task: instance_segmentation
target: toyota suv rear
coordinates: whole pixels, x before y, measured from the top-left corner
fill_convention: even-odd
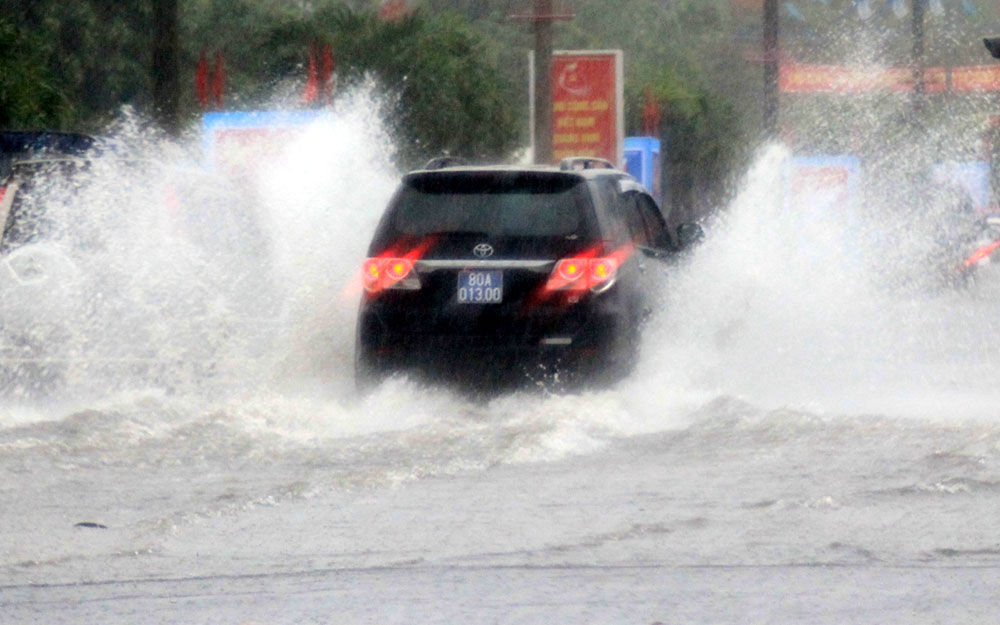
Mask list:
[[[610,382],[628,373],[636,360],[640,324],[652,307],[664,261],[677,250],[658,206],[634,178],[598,159],[568,159],[559,167],[460,166],[418,170],[405,175],[377,228],[362,270],[364,289],[357,326],[356,375],[362,388],[398,370],[486,388],[517,381]]]

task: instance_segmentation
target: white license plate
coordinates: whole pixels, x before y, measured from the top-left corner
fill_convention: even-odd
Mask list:
[[[503,298],[503,271],[463,271],[458,274],[457,299],[459,303],[480,304],[486,304],[501,303]]]

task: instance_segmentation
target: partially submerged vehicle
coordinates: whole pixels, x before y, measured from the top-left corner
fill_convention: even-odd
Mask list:
[[[653,198],[632,176],[597,158],[565,159],[560,166],[464,166],[441,160],[404,176],[375,233],[363,269],[364,291],[357,324],[356,377],[365,387],[399,371],[487,390],[524,382],[599,384],[619,379],[633,369],[638,355],[640,327],[657,303],[658,290],[671,257],[701,236],[697,224],[684,225],[675,237]]]
[[[975,279],[977,274],[988,272],[994,275],[998,271],[996,267],[1000,254],[995,254],[1000,247],[1000,215],[989,215],[980,220],[979,235],[970,244],[967,249],[967,255],[957,267],[957,271],[964,280]]]
[[[225,330],[218,328],[232,311],[261,309],[268,262],[267,245],[252,208],[231,188],[197,168],[181,169],[146,160],[105,157],[87,158],[42,158],[15,163],[0,190],[5,213],[0,250],[0,394],[31,396],[45,394],[70,378],[99,377],[107,383],[141,380],[172,385],[175,378],[211,371]]]
[[[14,162],[50,156],[83,156],[93,149],[97,143],[97,139],[87,134],[46,130],[1,130],[0,135],[0,182],[8,176]]]

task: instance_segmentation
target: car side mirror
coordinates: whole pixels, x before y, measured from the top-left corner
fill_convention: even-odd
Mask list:
[[[694,245],[704,239],[705,233],[700,224],[689,222],[679,224],[677,231],[677,244],[678,250],[684,250]]]
[[[984,41],[985,46],[990,53],[994,58],[1000,59],[1000,37],[994,37],[992,38],[984,38],[983,43]]]

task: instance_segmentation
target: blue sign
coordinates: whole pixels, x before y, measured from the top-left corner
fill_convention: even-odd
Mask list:
[[[653,196],[659,203],[662,199],[660,184],[661,168],[661,143],[659,139],[652,137],[626,137],[624,154],[626,171],[637,179]]]

